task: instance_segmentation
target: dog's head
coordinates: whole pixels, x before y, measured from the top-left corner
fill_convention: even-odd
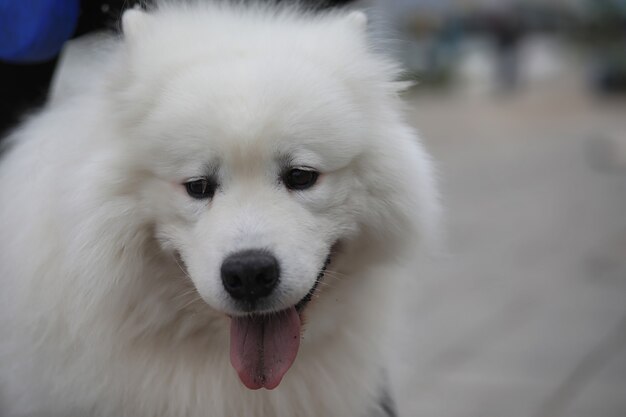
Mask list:
[[[380,254],[395,253],[427,232],[434,207],[429,161],[409,128],[399,118],[395,64],[368,51],[364,14],[310,16],[289,10],[200,8],[161,10],[149,15],[132,9],[123,17],[124,56],[113,86],[112,103],[124,136],[125,147],[141,172],[140,195],[144,211],[154,222],[155,234],[163,250],[180,259],[199,294],[209,306],[232,317],[231,359],[243,382],[250,388],[276,387],[296,355],[300,335],[300,313],[312,296],[327,264],[338,251],[362,251],[364,265]]]

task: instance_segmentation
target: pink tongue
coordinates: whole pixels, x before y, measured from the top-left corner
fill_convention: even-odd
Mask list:
[[[301,323],[297,310],[293,308],[270,315],[262,315],[246,317],[232,317],[231,322],[231,334],[230,353],[231,363],[237,372],[243,384],[250,389],[258,389],[262,387],[273,389],[277,387],[295,359],[299,348]]]

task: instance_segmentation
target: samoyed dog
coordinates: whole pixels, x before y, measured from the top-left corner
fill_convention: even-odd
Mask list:
[[[399,67],[377,52],[368,39],[367,20],[362,12],[336,11],[312,14],[289,6],[165,4],[149,11],[131,10],[122,15],[122,34],[102,60],[88,87],[69,99],[53,102],[9,136],[0,167],[0,415],[4,417],[320,417],[367,417],[392,415],[385,375],[393,347],[388,331],[399,293],[406,291],[406,280],[416,273],[409,267],[424,242],[435,233],[437,206],[430,159],[401,114]]]

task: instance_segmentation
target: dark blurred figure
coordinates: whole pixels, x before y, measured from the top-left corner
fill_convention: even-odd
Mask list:
[[[518,69],[519,65],[519,45],[522,38],[522,31],[519,21],[512,15],[502,13],[493,15],[489,18],[492,33],[495,39],[498,64],[497,71],[501,89],[506,92],[514,90],[518,85],[519,73]]]
[[[585,2],[587,17],[582,28],[583,38],[593,57],[593,63],[591,67],[592,85],[597,92],[605,94],[621,94],[626,93],[626,0],[588,0]]]

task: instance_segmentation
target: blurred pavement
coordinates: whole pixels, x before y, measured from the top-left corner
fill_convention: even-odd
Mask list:
[[[580,74],[574,74],[510,96],[417,93],[411,97],[410,117],[439,163],[448,232],[447,254],[423,268],[406,312],[413,325],[403,329],[402,351],[396,362],[397,398],[401,416],[456,417],[626,417],[626,171],[612,171],[589,156],[598,140],[619,140],[626,144],[626,100],[600,100],[583,92]]]

